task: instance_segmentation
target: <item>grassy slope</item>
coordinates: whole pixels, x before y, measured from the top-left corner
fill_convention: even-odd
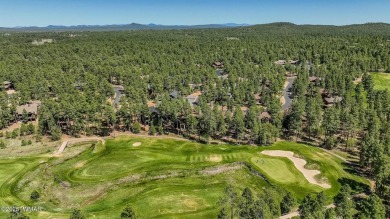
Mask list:
[[[380,90],[390,89],[390,74],[386,73],[371,73],[374,83],[374,88]]]
[[[11,177],[2,181],[1,198],[11,199],[6,203],[20,203],[31,204],[28,197],[32,190],[36,189],[41,191],[44,185],[47,189],[42,194],[42,201],[34,204],[46,207],[51,213],[41,213],[38,217],[48,217],[52,215],[67,218],[71,208],[80,204],[89,215],[98,218],[110,218],[114,215],[118,215],[123,207],[128,203],[132,203],[145,218],[196,218],[215,217],[217,211],[215,207],[218,200],[227,184],[231,184],[240,188],[249,187],[256,190],[270,186],[263,180],[251,174],[246,168],[210,176],[199,174],[199,170],[209,167],[241,161],[251,164],[254,168],[268,176],[272,183],[290,191],[297,197],[301,198],[308,193],[322,191],[322,188],[308,183],[287,158],[267,158],[268,169],[260,169],[256,159],[266,157],[258,153],[264,150],[289,150],[304,157],[311,166],[317,165],[333,187],[325,192],[331,196],[335,195],[340,187],[339,178],[345,177],[360,182],[367,183],[364,179],[351,175],[344,171],[340,160],[319,149],[290,142],[281,142],[269,147],[230,146],[226,145],[203,145],[195,143],[170,139],[128,138],[121,138],[107,141],[106,147],[90,148],[78,156],[60,163],[55,159],[49,160],[49,171],[39,167],[29,181],[16,191],[12,189],[19,180],[29,171],[37,167],[37,159],[24,167],[19,165],[23,159],[16,159],[12,162],[8,160],[9,165],[15,165],[8,170],[0,172],[0,176]],[[68,183],[72,186],[66,189],[57,182],[53,182],[53,175]],[[141,147],[132,147],[134,142],[142,142]],[[11,172],[20,171],[17,175],[11,175]],[[216,156],[218,162],[212,162]],[[177,174],[173,177],[169,177],[170,174]]]

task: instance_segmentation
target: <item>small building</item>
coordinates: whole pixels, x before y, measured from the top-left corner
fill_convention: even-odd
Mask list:
[[[257,93],[255,94],[254,95],[254,99],[257,105],[260,105],[261,103],[261,94]]]
[[[247,108],[249,107],[243,106],[241,107],[240,108],[242,112],[244,116],[245,115],[247,114],[249,109]]]
[[[177,90],[172,91],[169,95],[170,97],[174,99],[178,98],[179,94]]]
[[[279,60],[274,63],[277,65],[286,65],[287,63],[287,61],[285,60]]]
[[[8,81],[4,81],[3,83],[3,87],[5,90],[9,90],[13,89],[13,85],[12,82]]]
[[[293,65],[297,65],[301,63],[300,62],[299,60],[289,60],[289,64]]]
[[[157,109],[157,105],[156,103],[152,101],[148,101],[147,104],[148,108],[150,112],[150,114],[158,114],[161,112]]]
[[[318,81],[318,77],[314,76],[310,76],[309,78],[309,82],[312,83],[316,83]]]
[[[120,93],[124,93],[125,90],[123,86],[121,85],[112,85],[115,91],[116,90],[120,92]]]
[[[259,117],[260,120],[264,122],[265,120],[265,122],[269,122],[271,119],[271,115],[267,112],[262,112]]]
[[[216,68],[223,68],[224,66],[225,65],[221,62],[217,61],[213,63],[212,66]]]
[[[184,98],[185,99],[190,103],[191,107],[194,107],[194,105],[197,105],[199,101],[199,96],[202,95],[202,92],[200,91],[193,93],[189,95]]]
[[[225,71],[221,69],[217,69],[216,72],[217,77],[220,79],[224,80],[228,79],[228,75]]]
[[[300,61],[298,60],[288,60],[290,61],[283,60],[279,60],[274,63],[277,65],[281,65],[283,66],[287,64],[296,65],[300,64]]]
[[[288,77],[296,77],[299,75],[295,72],[293,72],[289,71],[291,72],[286,72],[285,76]]]
[[[35,121],[38,115],[38,108],[40,107],[41,103],[40,101],[32,101],[27,104],[23,105],[17,107],[16,111],[17,115],[16,115],[18,120],[23,120],[24,112],[25,114],[26,112],[28,121]]]
[[[329,107],[333,106],[338,103],[342,101],[343,99],[342,97],[336,96],[334,97],[330,97],[324,98],[325,107]]]

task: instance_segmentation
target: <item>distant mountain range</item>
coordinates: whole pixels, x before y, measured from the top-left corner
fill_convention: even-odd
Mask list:
[[[104,31],[125,30],[152,30],[185,29],[194,29],[217,28],[227,28],[236,27],[251,26],[248,24],[238,24],[234,23],[218,24],[193,25],[166,25],[152,24],[154,23],[148,24],[144,24],[133,23],[129,24],[125,24],[103,25],[83,25],[69,26],[55,25],[51,25],[44,27],[31,26],[21,27],[14,27],[10,28],[4,27],[0,27],[0,31]]]
[[[390,24],[382,23],[377,23],[355,24],[342,26],[328,25],[298,25],[286,22],[276,22],[278,23],[261,24],[255,25],[231,23],[221,24],[190,25],[175,25],[145,24],[140,24],[136,23],[126,24],[102,25],[80,25],[72,26],[50,25],[46,27],[26,26],[28,27],[11,27],[13,28],[0,27],[0,32],[38,32],[61,31],[110,31],[133,30],[169,30],[192,29],[217,29],[228,28],[245,27],[263,32],[262,33],[279,31],[281,33],[286,31],[290,32],[297,32],[302,33],[306,31],[314,32],[335,31],[341,32],[345,31],[350,32],[364,32],[368,33],[383,32],[390,33]]]

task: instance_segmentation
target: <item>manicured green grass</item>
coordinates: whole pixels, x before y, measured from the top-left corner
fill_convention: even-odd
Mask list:
[[[301,177],[299,172],[292,164],[287,161],[283,159],[275,158],[265,158],[253,157],[251,160],[253,164],[259,168],[268,176],[274,180],[280,183],[295,183],[299,181],[300,177]]]
[[[263,150],[285,150],[292,151],[306,159],[311,166],[317,166],[333,187],[325,191],[330,196],[334,196],[340,188],[339,178],[347,178],[355,182],[368,183],[364,179],[350,174],[345,171],[341,160],[317,148],[289,142],[281,142],[269,147],[236,146],[226,145],[204,145],[192,142],[169,139],[120,137],[116,139],[107,141],[105,146],[99,144],[88,148],[80,154],[65,159],[57,158],[47,159],[48,163],[38,164],[41,159],[36,157],[0,161],[10,166],[5,170],[0,171],[0,176],[6,176],[0,183],[1,187],[0,200],[7,200],[6,205],[16,204],[33,205],[42,206],[48,212],[31,214],[32,218],[68,218],[72,208],[79,206],[90,218],[118,218],[122,209],[128,204],[132,204],[144,218],[214,218],[218,212],[217,202],[222,195],[225,187],[229,184],[241,189],[249,186],[256,194],[271,187],[278,190],[278,194],[284,194],[286,190],[290,191],[299,199],[310,193],[323,191],[321,187],[309,183],[287,158],[270,157],[259,153]],[[234,170],[227,170],[211,174],[204,170],[215,168],[222,169],[233,166],[237,167],[238,162],[245,162],[267,177],[271,184],[267,183],[263,178],[254,175],[244,166]],[[41,193],[41,199],[34,203],[28,197],[34,189]],[[141,146],[136,147],[132,145],[137,142],[142,142]],[[66,150],[71,151],[72,147]]]
[[[371,73],[372,79],[373,77],[374,85],[374,89],[382,90],[389,89],[390,91],[390,74],[388,73]]]

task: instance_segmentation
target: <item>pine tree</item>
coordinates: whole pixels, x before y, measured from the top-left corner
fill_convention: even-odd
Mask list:
[[[349,185],[344,185],[341,189],[339,193],[334,199],[336,207],[336,211],[337,215],[345,219],[349,219],[353,218],[354,203],[353,202],[351,194],[351,189]]]
[[[132,206],[127,206],[122,212],[121,214],[121,218],[124,219],[134,219],[138,218],[137,213],[133,208]]]
[[[284,214],[286,214],[290,212],[296,203],[296,201],[292,194],[289,191],[283,198],[280,204],[281,213]]]
[[[235,134],[235,135],[238,140],[241,139],[241,138],[244,133],[245,126],[244,121],[244,116],[242,111],[240,107],[236,107],[234,111],[232,122],[232,129],[234,130]]]

